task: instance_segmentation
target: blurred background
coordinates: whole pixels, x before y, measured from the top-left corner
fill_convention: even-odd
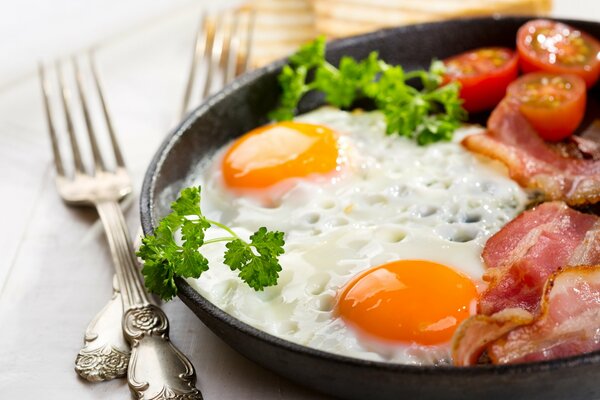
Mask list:
[[[257,0],[246,2],[223,0],[218,2],[203,0],[89,0],[85,1],[71,0],[23,0],[0,3],[0,49],[3,55],[0,67],[0,89],[33,73],[38,60],[50,60],[73,53],[90,46],[107,46],[135,35],[156,34],[152,39],[144,42],[144,46],[152,48],[162,45],[190,47],[202,8],[229,7],[243,3],[251,5],[257,12],[256,37],[252,65],[259,65],[290,52],[299,44],[321,32],[333,38],[372,30],[382,26],[398,25],[463,16],[498,14],[540,14],[593,19],[595,15],[589,11],[598,0],[369,0]]]

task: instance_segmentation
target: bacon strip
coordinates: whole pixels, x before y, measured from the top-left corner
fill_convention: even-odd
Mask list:
[[[545,360],[575,355],[600,349],[600,341],[598,335],[600,328],[600,265],[572,267],[557,271],[550,278],[546,284],[541,305],[541,312],[534,322],[514,329],[501,339],[496,341],[488,347],[488,355],[493,363],[501,364]]]
[[[590,157],[594,160],[600,160],[600,120],[596,120],[579,136],[571,136],[571,140],[577,144],[579,150],[584,154]]]
[[[471,365],[476,363],[486,349],[491,360],[499,363],[510,362],[512,347],[502,343],[518,343],[512,333],[534,323],[548,313],[548,294],[558,270],[566,265],[599,265],[598,291],[595,298],[600,303],[600,217],[582,213],[569,208],[564,202],[549,202],[524,212],[488,240],[482,254],[487,269],[483,279],[489,282],[488,288],[481,295],[478,307],[479,314],[466,320],[459,328],[453,338],[453,360],[456,365]],[[576,345],[578,349],[585,345]],[[572,267],[574,271],[580,267]]]
[[[487,315],[491,315],[506,308],[520,308],[533,313],[538,309],[544,284],[550,275],[560,267],[567,265],[595,264],[600,262],[600,218],[594,215],[581,213],[570,208],[562,202],[549,202],[524,212],[488,240],[482,254],[483,260],[488,268],[482,278],[490,284],[482,294],[478,306],[478,312]]]
[[[497,340],[515,328],[519,326],[531,323],[535,319],[532,314],[524,310],[517,308],[511,308],[498,312],[492,316],[482,315],[476,315],[464,321],[458,328],[453,337],[452,350],[452,357],[454,365],[461,366],[465,366],[477,364],[481,355],[489,344]]]
[[[598,141],[592,140],[585,137],[577,136],[572,136],[571,141],[575,143],[579,151],[585,155],[589,156],[594,160],[600,160],[600,142]]]
[[[600,161],[580,159],[574,159],[562,157],[555,152],[540,138],[519,110],[517,104],[504,99],[492,113],[488,122],[488,129],[486,133],[471,135],[463,139],[462,143],[467,149],[499,160],[508,166],[510,177],[524,187],[539,190],[545,195],[547,200],[563,200],[570,205],[592,204],[600,201]]]

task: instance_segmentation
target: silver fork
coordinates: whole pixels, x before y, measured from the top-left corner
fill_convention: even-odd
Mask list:
[[[253,42],[253,34],[256,14],[253,8],[247,6],[238,8],[222,10],[214,12],[204,11],[201,17],[201,21],[196,34],[191,64],[182,102],[181,117],[185,115],[189,108],[192,101],[192,95],[194,91],[197,72],[202,64],[205,68],[205,75],[199,89],[201,100],[207,97],[213,90],[231,82],[235,77],[248,70]]]
[[[129,386],[136,399],[170,399],[174,398],[201,399],[201,394],[195,387],[195,371],[189,360],[170,342],[168,320],[163,311],[152,302],[145,289],[129,234],[119,202],[133,190],[110,119],[93,62],[90,55],[90,66],[95,87],[108,132],[116,166],[113,171],[107,167],[99,147],[83,87],[82,78],[77,61],[72,59],[75,83],[91,149],[94,172],[88,173],[84,165],[74,126],[70,91],[64,81],[61,65],[57,63],[58,85],[69,139],[73,157],[73,173],[69,174],[64,167],[50,108],[49,84],[42,65],[39,69],[45,108],[56,168],[56,185],[59,193],[67,205],[88,207],[95,207],[103,223],[116,269],[117,280],[120,288],[124,314],[121,321],[122,333],[131,346],[131,356],[127,372]]]

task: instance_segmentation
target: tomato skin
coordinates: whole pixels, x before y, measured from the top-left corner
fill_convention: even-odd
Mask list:
[[[600,42],[593,37],[570,26],[565,24],[548,20],[532,20],[523,25],[517,33],[517,49],[519,54],[521,70],[525,73],[542,71],[560,74],[568,73],[580,76],[586,83],[587,89],[595,84],[600,76]],[[539,33],[543,35],[549,35],[548,44],[537,39]]]
[[[518,77],[518,56],[512,49],[497,47],[490,47],[472,50],[447,58],[444,62],[447,68],[445,81],[458,81],[461,85],[460,96],[463,100],[462,106],[469,112],[477,112],[491,109],[496,106],[505,95],[507,86]],[[494,65],[488,57],[494,57],[498,65]]]
[[[586,88],[585,81],[577,75],[567,74],[554,74],[539,72],[524,75],[509,85],[507,92],[507,100],[518,103],[520,111],[527,119],[542,138],[549,141],[559,141],[573,134],[583,119],[586,105]]]

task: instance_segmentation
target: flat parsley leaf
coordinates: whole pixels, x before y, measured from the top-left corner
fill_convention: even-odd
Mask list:
[[[283,67],[281,74],[278,77],[279,84],[282,89],[282,94],[280,98],[280,106],[274,110],[269,114],[269,118],[277,120],[288,120],[293,118],[298,104],[303,95],[309,90],[308,86],[305,83],[306,79],[307,69],[302,66],[295,69],[288,65]]]
[[[171,208],[174,213],[180,217],[190,215],[197,216],[201,216],[200,205],[201,196],[200,195],[200,189],[195,187],[190,187],[182,190],[180,195],[178,199],[171,204]]]
[[[300,47],[296,53],[291,56],[289,60],[291,65],[295,67],[299,66],[303,66],[307,69],[309,69],[323,65],[325,62],[325,56],[326,40],[324,36],[319,36],[314,40]]]
[[[197,251],[204,243],[205,230],[209,228],[211,224],[203,217],[198,219],[184,220],[181,230],[183,243],[181,247],[182,249],[182,258],[180,262],[176,267],[175,272],[178,276],[187,277],[198,278],[204,271],[208,270],[208,260]]]
[[[171,204],[172,212],[160,221],[153,235],[145,236],[137,253],[144,263],[142,270],[147,288],[150,292],[158,294],[163,300],[169,300],[177,294],[176,277],[189,278],[197,278],[209,268],[209,262],[198,250],[205,244],[205,232],[212,226],[216,226],[228,232],[231,236],[215,239],[215,241],[229,241],[226,246],[225,263],[233,269],[240,270],[239,277],[256,290],[263,290],[264,287],[276,284],[281,267],[277,257],[283,253],[283,232],[269,232],[263,227],[250,237],[250,243],[245,242],[227,227],[217,222],[209,220],[202,215],[200,207],[201,187],[191,187],[183,190],[177,200]],[[181,231],[181,244],[176,241],[175,234]]]
[[[310,89],[306,82],[309,69],[320,67],[325,64],[325,37],[322,36],[309,43],[301,47],[295,54],[290,57],[289,64],[284,66],[278,77],[278,81],[282,91],[280,99],[279,106],[269,114],[269,118],[276,120],[289,120],[293,118],[300,100]]]
[[[343,57],[340,61],[339,69],[333,68],[328,64],[321,68],[316,69],[314,82],[310,86],[311,89],[315,89],[325,93],[325,100],[329,103],[338,107],[348,107],[353,103],[357,96],[363,95],[362,89],[375,79],[380,70],[380,66],[377,52],[372,52],[366,59],[359,62],[350,57]]]
[[[444,65],[441,61],[433,61],[429,69],[405,72],[401,66],[392,66],[379,59],[377,52],[373,52],[364,60],[358,61],[350,57],[342,57],[337,68],[325,60],[325,41],[322,37],[302,47],[289,58],[289,65],[284,66],[278,78],[282,92],[279,107],[268,116],[276,120],[291,120],[297,111],[298,103],[306,93],[312,90],[322,92],[327,103],[342,108],[349,108],[358,98],[371,98],[386,117],[388,134],[396,134],[414,139],[421,145],[439,141],[451,140],[454,131],[467,116],[459,96],[459,86],[455,83],[443,85]],[[423,89],[418,90],[406,82],[415,79],[419,80]],[[308,83],[311,71],[314,71],[314,79]]]
[[[284,241],[282,232],[270,232],[264,227],[262,227],[250,237],[250,243],[246,243],[239,239],[230,242],[226,244],[227,249],[224,262],[234,271],[239,270],[238,276],[250,286],[256,290],[260,291],[276,282],[282,268],[278,261],[278,256],[283,254]]]

